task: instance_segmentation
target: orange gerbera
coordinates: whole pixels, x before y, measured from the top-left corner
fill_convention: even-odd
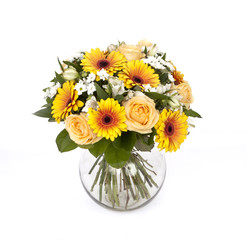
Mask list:
[[[128,62],[127,62],[126,66],[125,64],[123,71],[119,73],[119,79],[124,81],[125,85],[127,88],[131,88],[137,85],[143,88],[143,85],[148,84],[152,85],[150,86],[152,87],[156,87],[160,84],[159,75],[154,73],[154,69],[149,66],[142,61],[140,60],[133,60]]]
[[[125,124],[126,118],[126,114],[123,106],[120,106],[120,105],[117,100],[115,100],[112,98],[108,98],[105,100],[101,99],[98,110],[96,111],[91,108],[89,108],[89,120],[88,122],[90,126],[94,131],[93,132],[97,134],[98,137],[104,137],[113,141],[117,136],[121,136],[121,131],[127,131],[127,125]]]
[[[72,110],[76,112],[80,106],[81,108],[84,104],[82,101],[78,100],[78,93],[74,88],[74,82],[72,81],[68,81],[63,84],[62,88],[58,88],[58,93],[54,99],[52,108],[50,108],[54,110],[51,113],[53,114],[53,118],[59,123],[62,119],[64,119],[70,114]]]
[[[155,126],[156,131],[157,129],[156,142],[158,142],[159,143],[158,148],[163,149],[167,152],[168,151],[173,152],[171,151],[175,151],[180,148],[181,143],[184,141],[188,133],[187,129],[188,127],[187,121],[188,117],[183,113],[181,115],[180,111],[176,111],[174,112],[170,110],[164,109],[160,115],[160,116],[159,120]]]
[[[97,72],[101,70],[101,69],[105,69],[108,74],[112,76],[113,76],[113,74],[122,69],[124,64],[127,60],[125,59],[124,55],[119,52],[113,51],[108,55],[102,51],[98,48],[95,49],[91,49],[91,53],[87,52],[84,56],[84,59],[81,60],[81,64],[79,64],[83,66],[84,71],[89,72],[91,72],[97,75]],[[98,76],[97,76],[96,80],[100,80]]]
[[[171,64],[172,64],[174,68],[174,72],[173,70],[172,75],[174,79],[174,84],[177,85],[178,85],[185,82],[184,79],[184,74],[181,73],[181,71],[177,71],[177,68],[173,65],[172,61]]]

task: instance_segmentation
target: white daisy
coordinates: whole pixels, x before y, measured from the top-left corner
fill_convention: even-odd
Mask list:
[[[162,61],[164,61],[161,57],[149,56],[147,56],[149,57],[145,59],[141,59],[146,63],[157,69],[165,69],[165,67],[166,66],[162,65]]]
[[[174,82],[174,79],[172,74],[170,73],[168,73],[168,79],[172,82]]]
[[[78,94],[79,95],[83,94],[82,93],[87,91],[87,86],[82,80],[78,80],[80,81],[75,85],[74,89],[77,90]]]
[[[93,73],[91,73],[87,76],[86,81],[88,83],[90,83],[94,81],[96,77],[97,76]]]
[[[172,72],[176,69],[174,67],[170,62],[164,61],[164,65],[167,66]]]
[[[152,88],[150,84],[144,84],[143,87],[144,87],[144,91],[147,92],[157,92],[156,88]]]
[[[72,62],[76,59],[82,60],[84,56],[81,51],[79,51],[74,54],[75,55],[70,56],[69,61]]]
[[[92,83],[94,82],[90,83],[87,85],[86,86],[87,90],[87,94],[90,95],[92,95],[96,90],[94,83]]]
[[[47,88],[44,93],[44,94],[43,98],[46,99],[49,97],[50,93],[49,88]]]
[[[58,81],[57,83],[53,85],[54,86],[47,88],[49,89],[46,89],[44,97],[45,99],[49,97],[49,98],[53,98],[57,93],[57,89],[61,87],[61,85]]]
[[[157,55],[153,56],[148,56],[148,58],[142,59],[144,62],[148,64],[157,69],[166,69],[166,67],[168,67],[172,73],[175,69],[171,63],[162,59],[162,56],[158,56]]]
[[[107,73],[105,69],[101,69],[101,70],[97,72],[97,75],[101,78],[99,79],[106,80],[108,79],[110,75]]]

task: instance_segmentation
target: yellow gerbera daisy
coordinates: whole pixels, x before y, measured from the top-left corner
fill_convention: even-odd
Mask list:
[[[171,151],[175,151],[180,148],[181,143],[185,140],[186,136],[188,133],[187,129],[188,127],[187,121],[188,117],[183,113],[182,114],[178,111],[172,112],[174,111],[164,109],[160,115],[160,116],[159,120],[155,126],[155,128],[157,131],[156,139],[155,141],[159,143],[158,148],[163,149],[167,152],[168,151],[173,152]]]
[[[115,100],[112,98],[107,98],[106,100],[100,99],[102,100],[98,103],[99,107],[97,111],[96,111],[91,108],[89,108],[89,120],[88,122],[91,127],[97,135],[99,137],[104,137],[113,141],[118,135],[121,136],[121,131],[127,131],[127,126],[125,123],[126,119],[125,115],[125,111],[124,107],[119,104],[117,100]]]
[[[177,85],[178,85],[185,82],[184,79],[184,74],[181,73],[181,71],[177,71],[177,69],[172,62],[170,62],[173,66],[174,68],[174,72],[173,70],[172,75],[174,79],[174,84]]]
[[[74,82],[72,81],[67,81],[63,84],[62,88],[58,88],[58,93],[54,99],[52,108],[53,110],[51,113],[53,114],[53,118],[59,123],[62,119],[66,118],[71,112],[73,109],[73,111],[77,111],[80,106],[81,108],[84,104],[82,101],[78,100],[78,93],[74,88]]]
[[[98,48],[94,49],[91,49],[91,52],[86,52],[84,56],[84,59],[81,60],[81,64],[79,64],[83,66],[84,71],[89,72],[91,72],[95,74],[102,69],[105,69],[108,74],[112,76],[113,76],[113,74],[122,69],[124,64],[127,60],[125,59],[124,55],[119,52],[113,51],[108,55],[107,55],[102,51]],[[97,76],[96,80],[100,80],[98,76]]]
[[[154,69],[153,69],[142,61],[140,60],[134,60],[127,62],[126,66],[125,64],[123,71],[119,73],[119,79],[124,81],[125,85],[127,88],[131,88],[137,85],[143,88],[144,83],[145,84],[150,84],[152,88],[153,87],[157,87],[160,82],[159,77],[159,75],[154,73]]]

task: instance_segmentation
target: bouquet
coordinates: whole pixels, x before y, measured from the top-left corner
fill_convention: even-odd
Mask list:
[[[90,170],[89,174],[95,171],[95,178],[90,191],[94,191],[94,187],[98,185],[99,201],[102,201],[102,193],[106,194],[110,203],[114,206],[120,206],[119,194],[124,190],[128,191],[134,200],[151,198],[148,187],[158,187],[155,181],[152,167],[147,160],[142,157],[141,152],[150,151],[154,148],[171,152],[176,151],[187,137],[189,128],[194,126],[190,121],[191,117],[202,117],[190,108],[193,98],[191,88],[188,82],[184,80],[184,75],[176,68],[172,62],[166,59],[166,53],[159,51],[158,46],[145,40],[141,40],[137,45],[128,45],[124,42],[109,45],[104,52],[98,48],[92,49],[88,52],[80,52],[70,59],[62,62],[58,59],[61,70],[59,73],[55,72],[55,76],[50,87],[44,89],[46,104],[34,114],[40,117],[48,118],[49,122],[63,123],[65,127],[57,136],[56,143],[60,152],[70,151],[78,147],[89,151],[95,159]],[[120,172],[121,176],[116,179],[116,171]],[[126,199],[126,208],[128,203]]]

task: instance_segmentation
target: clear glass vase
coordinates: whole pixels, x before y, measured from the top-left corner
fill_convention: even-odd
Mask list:
[[[106,207],[117,210],[130,210],[138,208],[146,204],[157,195],[163,184],[166,173],[166,167],[165,156],[155,147],[149,152],[142,152],[134,150],[131,153],[129,160],[124,167],[117,169],[110,166],[105,160],[103,155],[97,158],[91,155],[89,151],[83,149],[83,152],[79,167],[81,182],[90,197],[99,204]]]

